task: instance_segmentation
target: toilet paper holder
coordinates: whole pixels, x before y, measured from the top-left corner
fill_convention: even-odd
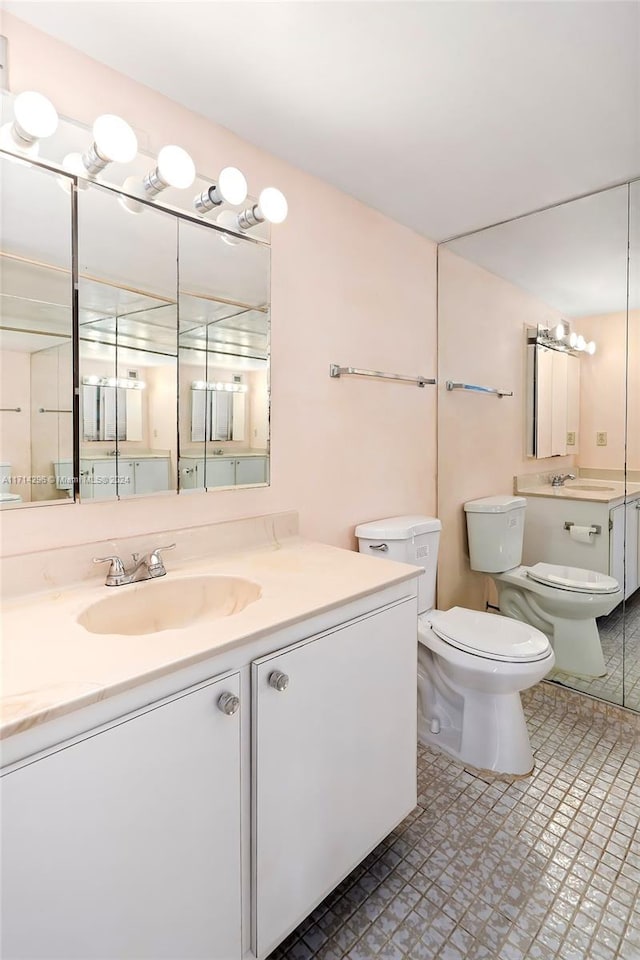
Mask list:
[[[600,524],[592,524],[589,528],[589,533],[595,535],[600,535],[602,532],[602,528]],[[564,524],[564,530],[569,531],[575,525],[574,522],[566,521]]]

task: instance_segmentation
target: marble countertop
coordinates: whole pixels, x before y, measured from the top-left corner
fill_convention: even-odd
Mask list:
[[[524,496],[544,497],[564,500],[568,499],[603,503],[611,505],[624,500],[625,496],[625,485],[623,481],[601,480],[586,478],[579,478],[574,481],[566,481],[564,485],[553,488],[550,483],[542,483],[533,481],[529,483],[525,480],[519,480],[516,486],[516,494]],[[635,498],[640,496],[640,483],[626,483],[626,497]]]
[[[422,569],[292,537],[276,544],[211,558],[193,559],[172,565],[168,557],[166,578],[113,588],[91,582],[18,597],[4,604],[2,619],[2,672],[0,710],[0,737],[6,737],[213,656],[220,651],[237,646],[379,590],[414,578]],[[90,605],[120,591],[147,591],[150,599],[163,582],[205,574],[235,576],[256,582],[261,588],[261,597],[235,615],[151,634],[127,636],[89,633],[78,622],[78,616]],[[215,630],[207,629],[210,623],[215,623]]]

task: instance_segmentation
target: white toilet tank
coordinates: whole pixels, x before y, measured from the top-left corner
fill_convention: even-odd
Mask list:
[[[524,519],[526,504],[525,498],[507,495],[497,495],[467,502],[464,506],[468,533],[470,564],[472,570],[489,573],[503,573],[520,565],[522,558]]]
[[[441,524],[439,519],[423,516],[399,516],[357,525],[355,532],[361,553],[422,566],[426,571],[418,580],[418,612],[423,613],[435,607],[435,589],[438,553]]]

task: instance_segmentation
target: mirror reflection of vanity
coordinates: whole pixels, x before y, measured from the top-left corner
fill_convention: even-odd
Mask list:
[[[63,153],[88,139],[89,132],[75,123],[60,122],[51,162],[20,159],[1,153],[2,195],[0,360],[2,364],[0,475],[1,506],[12,507],[37,502],[93,501],[172,492],[190,492],[269,483],[269,403],[270,250],[264,224],[248,235],[230,225],[227,202],[222,207],[227,219],[221,231],[214,220],[161,203],[132,203],[116,187],[128,177],[139,178],[155,161],[140,155],[120,172],[115,188],[111,177],[70,176],[60,171]],[[1,97],[2,108],[10,113],[8,97]]]

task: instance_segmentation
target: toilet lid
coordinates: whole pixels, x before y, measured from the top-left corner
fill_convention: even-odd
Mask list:
[[[539,630],[525,623],[503,616],[458,607],[454,607],[447,611],[434,613],[430,618],[431,627],[440,638],[451,645],[467,652],[493,660],[516,662],[530,662],[543,659],[549,655],[550,645],[547,637]]]
[[[576,592],[605,594],[617,592],[620,588],[618,581],[611,577],[596,571],[579,568],[540,562],[527,569],[527,575],[533,580],[556,588]]]

